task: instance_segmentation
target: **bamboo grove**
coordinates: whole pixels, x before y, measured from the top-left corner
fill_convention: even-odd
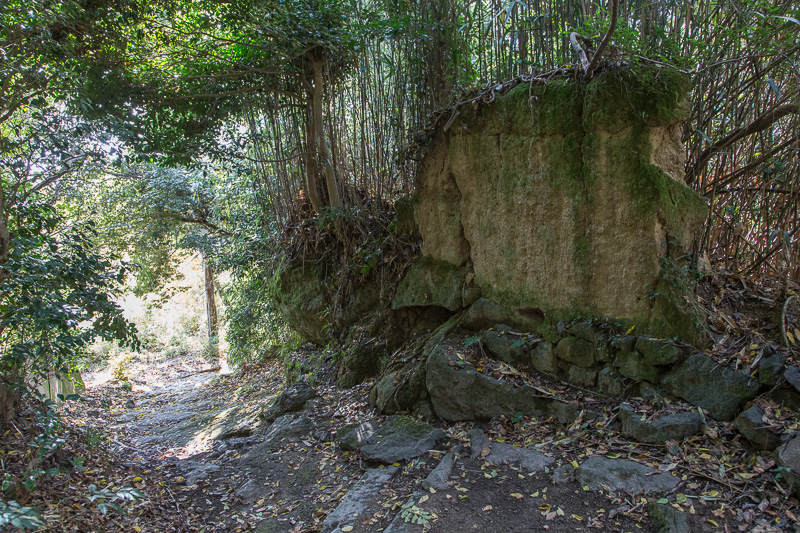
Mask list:
[[[798,108],[800,80],[800,15],[794,2],[643,1],[620,1],[619,18],[612,39],[612,58],[621,63],[650,62],[673,65],[692,76],[691,118],[684,127],[687,182],[710,201],[711,209],[699,250],[708,254],[714,267],[748,275],[797,278],[800,274],[798,195],[800,191],[800,126]],[[356,189],[383,200],[392,200],[413,190],[414,161],[404,156],[437,110],[449,109],[469,92],[507,79],[571,67],[577,61],[568,39],[573,30],[596,42],[607,32],[610,17],[606,5],[590,2],[433,0],[379,5],[360,1],[352,15],[367,22],[377,15],[393,22],[363,38],[344,72],[327,80],[324,112],[332,160],[342,194],[357,202]],[[305,105],[290,105],[273,94],[261,99],[249,98],[241,114],[252,135],[252,157],[260,169],[262,197],[272,216],[283,222],[290,213],[292,200],[307,186],[303,177],[309,112]]]

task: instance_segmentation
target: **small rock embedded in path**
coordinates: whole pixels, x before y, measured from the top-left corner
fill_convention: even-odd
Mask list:
[[[470,432],[471,450],[471,457],[475,458],[480,455],[489,463],[497,465],[507,465],[517,463],[525,470],[529,472],[538,472],[553,464],[555,459],[536,451],[510,445],[505,443],[491,442],[480,429],[475,428]]]
[[[460,446],[445,455],[422,483],[424,489],[445,490],[451,487],[447,482],[452,472],[457,452],[460,451]]]
[[[366,422],[350,424],[343,427],[337,431],[336,436],[337,441],[341,449],[347,451],[352,451],[357,450],[364,446],[373,435],[379,426],[379,422],[371,420]]]
[[[578,470],[580,483],[594,490],[633,493],[643,492],[650,493],[666,492],[674,488],[679,484],[680,480],[669,473],[655,474],[656,470],[633,461],[594,456],[583,461]]]
[[[197,461],[184,460],[177,463],[178,468],[184,471],[185,484],[189,486],[195,485],[198,481],[202,481],[207,479],[211,473],[216,472],[220,470],[220,466],[212,463],[204,463]]]
[[[333,512],[328,515],[323,523],[322,533],[331,533],[341,531],[342,527],[359,522],[359,517],[379,493],[384,484],[392,478],[397,471],[399,467],[380,467],[366,471],[362,477],[348,492]]]
[[[314,427],[312,422],[305,415],[290,414],[282,416],[273,422],[266,431],[261,441],[249,447],[243,455],[245,463],[260,463],[262,454],[266,453],[288,442],[295,442],[300,440],[310,434]]]
[[[749,442],[758,450],[763,450],[772,451],[780,445],[781,440],[780,435],[771,431],[768,427],[764,419],[765,415],[764,411],[759,406],[754,405],[739,415],[734,421],[734,426],[745,438]]]
[[[403,460],[409,460],[419,456],[431,449],[444,437],[444,432],[425,423],[403,415],[392,415],[377,427],[361,448],[363,458],[368,461],[389,464]]]
[[[701,433],[703,424],[702,417],[697,413],[692,412],[665,414],[652,421],[642,421],[640,415],[634,412],[633,408],[628,404],[621,404],[619,411],[619,416],[622,423],[622,434],[639,442],[649,444],[663,444],[668,440],[682,440],[687,437]]]

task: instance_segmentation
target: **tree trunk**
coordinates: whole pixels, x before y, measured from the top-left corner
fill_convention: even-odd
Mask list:
[[[322,206],[322,201],[320,195],[320,187],[318,175],[317,160],[317,145],[314,133],[313,104],[309,106],[308,120],[306,136],[305,168],[306,172],[306,184],[307,194],[314,213],[319,214]]]
[[[204,282],[206,306],[206,311],[209,347],[210,354],[215,361],[219,358],[218,334],[218,316],[215,298],[215,287],[213,267],[209,263],[207,254],[203,251],[201,252],[204,274]]]
[[[10,385],[19,381],[19,368],[5,368],[0,376],[0,423],[7,423],[13,421],[16,417],[16,407],[20,397],[19,393],[14,387]]]
[[[9,258],[11,235],[8,226],[8,220],[4,189],[0,185],[0,287],[10,274],[4,267]]]
[[[314,137],[317,145],[319,157],[317,162],[323,166],[326,188],[328,193],[329,207],[334,208],[341,207],[341,202],[339,194],[335,172],[333,167],[329,148],[324,133],[323,110],[323,72],[324,62],[318,59],[313,59],[312,64],[314,79],[314,85],[312,102]]]

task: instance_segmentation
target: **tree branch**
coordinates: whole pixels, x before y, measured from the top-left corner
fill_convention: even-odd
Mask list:
[[[215,233],[225,236],[230,236],[231,233],[219,227],[212,223],[205,220],[188,217],[181,217],[177,219],[180,221],[180,222],[194,224],[201,226]]]
[[[616,27],[618,16],[619,0],[610,0],[611,18],[609,30],[608,30],[592,58],[591,62],[585,68],[585,72],[584,79],[590,79],[598,65],[603,52],[610,41],[612,35]]]
[[[794,103],[781,105],[771,109],[762,114],[748,124],[735,130],[722,139],[711,145],[702,152],[693,166],[689,168],[686,178],[687,184],[691,184],[696,176],[704,169],[714,154],[727,148],[736,142],[748,136],[762,131],[772,126],[775,122],[788,115],[800,113],[800,104]]]
[[[580,39],[585,40],[587,39],[576,32],[572,32],[570,35],[570,42],[579,59],[581,63],[581,67],[585,73],[589,65],[589,61],[583,48],[578,42],[578,38],[582,38]]]

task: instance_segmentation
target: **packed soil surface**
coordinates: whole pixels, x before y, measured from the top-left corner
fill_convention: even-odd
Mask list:
[[[357,451],[343,451],[337,437],[344,425],[385,420],[367,401],[374,380],[350,389],[336,388],[332,366],[308,375],[318,394],[302,410],[269,423],[261,416],[286,388],[285,370],[278,361],[232,369],[211,364],[191,354],[144,353],[125,362],[125,380],[115,379],[112,368],[84,373],[86,388],[80,399],[57,407],[59,417],[29,403],[22,406],[19,419],[0,430],[3,499],[36,509],[47,531],[210,532],[214,531],[317,532],[368,472],[376,469]],[[552,419],[518,416],[481,423],[448,424],[434,418],[427,422],[443,431],[446,438],[417,458],[396,463],[397,471],[341,532],[582,531],[656,531],[648,509],[654,501],[681,511],[693,532],[714,531],[739,532],[798,531],[798,501],[788,493],[772,455],[752,450],[731,423],[707,419],[701,434],[662,445],[643,445],[622,436],[619,422],[620,402],[541,375],[521,373],[488,357],[479,345],[457,336],[450,343],[479,371],[505,381],[537,387],[540,392],[580,406],[581,416],[569,426]],[[698,298],[708,313],[708,326],[715,342],[704,352],[725,367],[751,372],[765,344],[781,344],[790,364],[799,365],[800,313],[795,307],[782,315],[776,291],[750,285],[735,277],[717,276],[698,286]],[[577,468],[591,456],[626,459],[678,477],[679,485],[665,494],[619,493],[582,486]],[[537,451],[554,460],[547,469],[530,473],[513,464],[496,465],[470,447],[470,433],[479,428],[491,441]],[[673,398],[642,398],[632,391],[625,400],[643,420],[698,409]],[[765,426],[785,436],[800,429],[797,414],[765,396],[753,401],[763,409]],[[313,362],[330,361],[343,346],[322,350],[307,346],[285,357],[296,367],[313,367]],[[424,480],[451,450],[457,453],[445,487],[427,489]]]
[[[270,426],[258,418],[284,388],[282,368],[278,363],[241,369],[235,372],[213,369],[200,359],[189,355],[132,363],[132,391],[100,373],[84,376],[88,386],[82,400],[68,407],[70,420],[102,438],[111,448],[120,473],[151,500],[129,506],[127,517],[119,517],[105,529],[120,530],[134,523],[138,531],[320,531],[325,520],[370,466],[355,452],[341,451],[336,441],[336,432],[345,424],[384,419],[368,403],[369,383],[346,391],[330,385],[317,386],[320,397],[310,400],[298,415],[308,419],[307,431],[264,445]],[[653,531],[647,512],[648,496],[640,494],[608,494],[582,487],[573,470],[582,459],[595,454],[631,459],[681,476],[681,485],[662,499],[685,512],[693,531],[773,531],[794,530],[797,503],[767,473],[773,464],[720,437],[730,425],[710,423],[707,435],[682,443],[679,450],[624,441],[615,426],[614,406],[596,398],[584,397],[593,410],[605,414],[590,422],[579,420],[568,428],[552,420],[498,420],[484,425],[431,423],[445,431],[446,439],[420,458],[400,463],[398,473],[386,483],[349,531],[366,532],[385,530],[400,512],[406,516],[408,531],[643,531]],[[479,426],[491,440],[533,448],[557,460],[546,472],[527,473],[514,465],[494,465],[480,457],[470,457],[468,432]],[[460,445],[447,490],[425,490],[421,483],[445,453]],[[136,519],[138,510],[155,502],[172,514],[169,526]],[[731,472],[748,472],[746,483],[718,475],[723,460]]]

